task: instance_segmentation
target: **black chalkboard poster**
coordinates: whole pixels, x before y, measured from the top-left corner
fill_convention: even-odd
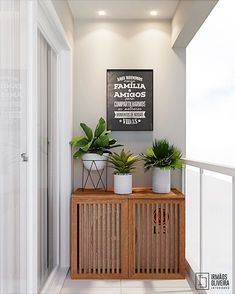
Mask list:
[[[153,131],[153,70],[146,69],[135,70],[127,69],[109,69],[107,72],[107,128],[113,131]]]

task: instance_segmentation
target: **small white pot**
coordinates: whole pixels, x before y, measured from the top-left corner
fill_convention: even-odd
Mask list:
[[[114,177],[114,193],[119,194],[131,194],[132,192],[132,175],[130,174],[115,174]]]
[[[85,153],[81,158],[83,162],[84,166],[87,170],[95,171],[96,170],[101,170],[105,167],[108,156],[108,153],[103,154],[102,156],[98,154],[94,153]]]
[[[162,169],[155,167],[152,171],[152,188],[153,192],[158,193],[169,193],[171,190],[171,171],[168,169]]]

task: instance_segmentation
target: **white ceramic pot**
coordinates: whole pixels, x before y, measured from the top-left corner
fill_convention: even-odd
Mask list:
[[[94,153],[85,153],[81,158],[83,162],[84,166],[87,170],[95,171],[97,170],[101,170],[105,167],[107,159],[108,159],[108,153],[101,155]]]
[[[171,171],[168,169],[162,169],[155,167],[152,171],[152,188],[153,192],[158,193],[169,193],[171,189]]]
[[[132,192],[132,175],[130,174],[115,174],[114,177],[114,193],[119,194],[131,194]]]

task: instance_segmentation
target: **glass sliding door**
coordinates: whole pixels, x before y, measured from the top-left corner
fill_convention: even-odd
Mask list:
[[[46,41],[40,33],[38,33],[38,136],[39,134],[38,141],[38,182],[38,230],[39,234],[38,239],[38,288],[44,283],[44,281],[48,275],[48,265],[47,258],[48,260],[47,251],[47,222],[48,214],[47,210],[48,194],[48,184],[47,180],[48,166],[48,147],[47,124],[47,110],[48,90],[47,81],[48,83],[47,73],[48,61],[47,54],[48,50],[48,46]]]
[[[24,17],[23,19],[25,1],[11,0],[0,0],[0,294],[14,294],[27,292],[26,281],[27,245],[27,221],[26,217],[27,213],[27,193],[26,189],[27,179],[27,156],[26,152],[27,140],[27,123],[26,119],[27,109],[27,87],[26,82],[27,74],[24,55],[26,50],[24,40],[25,36]]]
[[[56,91],[56,71],[57,57],[42,34],[38,30],[38,289],[41,289],[52,270],[57,264],[56,254],[57,250],[57,239],[56,230],[58,223],[56,216],[57,210],[56,183],[55,179],[56,179],[57,168],[54,164],[56,161],[54,157],[55,145],[54,147],[55,135],[54,128],[55,126],[54,115]]]
[[[47,211],[48,221],[47,225],[48,241],[47,245],[48,249],[48,267],[53,268],[58,265],[59,261],[59,221],[59,201],[58,197],[59,195],[58,180],[59,174],[58,157],[57,159],[58,154],[57,131],[57,67],[57,56],[55,52],[48,46],[48,68],[47,72],[48,82],[48,86],[47,117],[47,124],[48,146],[47,144],[48,160],[47,176],[48,186],[48,204]]]

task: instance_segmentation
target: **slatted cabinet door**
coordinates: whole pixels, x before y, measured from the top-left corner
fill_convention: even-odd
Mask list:
[[[184,201],[171,199],[162,200],[163,196],[161,199],[129,199],[129,234],[130,238],[129,243],[129,266],[129,278],[145,278],[171,279],[184,278],[184,274],[185,270],[184,265],[185,259],[184,250],[185,252],[184,243],[185,243],[184,236],[185,231],[184,222]]]
[[[128,199],[102,199],[101,197],[95,198],[88,197],[83,199],[72,196],[71,205],[71,277],[78,279],[87,279],[92,278],[103,279],[128,278]]]
[[[185,208],[184,195],[173,189],[169,194],[158,194],[152,193],[150,189],[139,188],[134,190],[132,194],[128,195],[117,195],[112,192],[107,192],[96,190],[75,191],[71,199],[71,277],[75,279],[113,279],[117,278],[146,279],[181,279],[185,277]]]

